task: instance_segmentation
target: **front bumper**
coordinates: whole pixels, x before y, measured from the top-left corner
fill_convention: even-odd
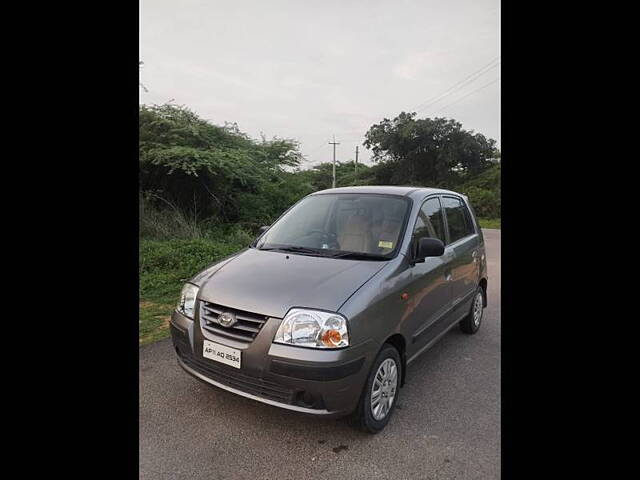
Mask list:
[[[266,404],[306,414],[334,417],[347,415],[356,408],[375,352],[371,342],[332,351],[304,348],[271,343],[281,319],[270,318],[253,341],[243,345],[212,334],[200,328],[199,324],[175,311],[170,322],[171,335],[180,366],[191,375],[211,385]],[[238,369],[203,357],[202,352],[203,339],[240,349],[242,353],[242,368]]]

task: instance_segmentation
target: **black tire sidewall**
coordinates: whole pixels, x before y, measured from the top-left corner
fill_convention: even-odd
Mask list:
[[[378,354],[372,366],[362,395],[361,402],[358,414],[361,426],[365,430],[371,433],[377,433],[383,429],[390,420],[397,404],[400,390],[400,381],[402,377],[402,366],[400,356],[396,348],[386,343]],[[372,388],[375,375],[381,363],[388,358],[392,358],[395,362],[398,370],[398,382],[394,399],[389,412],[382,420],[376,420],[373,416],[370,405]]]

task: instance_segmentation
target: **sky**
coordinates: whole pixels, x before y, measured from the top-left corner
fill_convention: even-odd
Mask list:
[[[305,157],[303,168],[332,160],[332,146],[327,143],[335,136],[337,161],[352,161],[359,145],[359,162],[371,164],[371,152],[363,148],[364,135],[370,126],[385,118],[393,118],[402,111],[417,111],[419,117],[448,117],[459,121],[464,128],[500,141],[500,0],[397,0],[393,1],[273,0],[141,0],[140,5],[140,79],[146,90],[140,87],[140,103],[184,105],[214,124],[237,123],[240,130],[255,138],[291,138],[297,140]]]

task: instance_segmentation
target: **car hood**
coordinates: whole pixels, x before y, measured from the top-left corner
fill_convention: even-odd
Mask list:
[[[304,307],[335,311],[358,289],[368,280],[385,266],[387,262],[328,258],[269,251],[263,251],[252,248],[240,253],[215,269],[208,277],[204,271],[199,277],[202,282],[199,294],[200,299],[228,307],[278,318],[282,318],[291,307]]]

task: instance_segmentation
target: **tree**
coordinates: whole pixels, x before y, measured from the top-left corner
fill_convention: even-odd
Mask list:
[[[139,114],[139,141],[140,187],[142,194],[184,211],[199,212],[202,216],[214,217],[226,222],[252,218],[255,222],[268,221],[279,212],[274,211],[283,203],[277,200],[278,195],[289,202],[291,192],[305,191],[304,187],[282,189],[283,178],[287,177],[286,168],[297,167],[302,159],[297,142],[279,138],[257,141],[240,132],[236,124],[214,125],[203,119],[187,108],[168,104],[159,106],[141,106]],[[270,202],[265,206],[250,198],[258,197],[269,192]],[[261,207],[258,213],[249,210],[257,205]]]
[[[490,160],[499,155],[493,139],[488,139],[483,135],[461,129],[462,125],[453,119],[439,118],[416,119],[416,113],[401,112],[393,121],[385,118],[379,123],[371,126],[365,136],[364,146],[373,151],[373,161],[379,163],[375,173],[376,180],[382,183],[426,185],[451,188],[489,168],[492,164]]]

